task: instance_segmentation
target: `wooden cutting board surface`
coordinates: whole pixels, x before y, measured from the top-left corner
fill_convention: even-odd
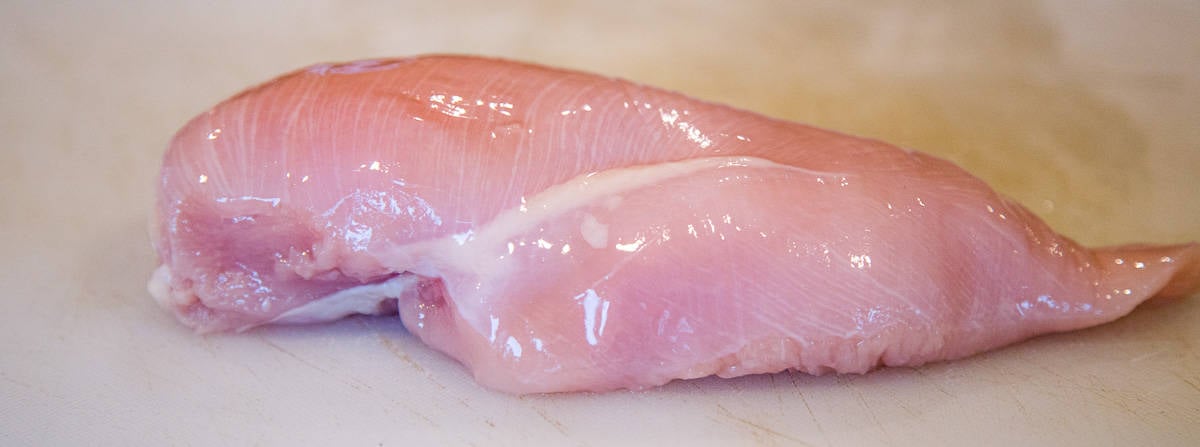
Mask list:
[[[1148,306],[1109,326],[1045,337],[965,360],[856,376],[813,377],[795,374],[684,381],[649,391],[516,397],[481,390],[458,364],[416,342],[394,318],[356,318],[325,326],[265,329],[237,335],[193,336],[152,303],[143,286],[155,263],[146,228],[159,158],[170,135],[190,117],[242,88],[312,62],[441,52],[504,56],[620,76],[772,115],[881,139],[952,159],[1030,208],[1066,234],[1088,244],[1200,241],[1200,4],[1193,1],[829,2],[599,2],[574,6],[559,2],[313,2],[309,7],[287,2],[15,2],[0,4],[0,240],[5,252],[0,268],[0,445],[410,445],[415,442],[472,445],[734,444],[835,446],[936,444],[1041,445],[1200,445],[1200,297]]]

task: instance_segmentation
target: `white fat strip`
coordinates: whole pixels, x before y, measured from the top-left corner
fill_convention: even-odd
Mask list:
[[[437,245],[435,253],[456,253],[455,260],[464,261],[468,265],[476,265],[473,259],[461,259],[465,256],[483,261],[494,260],[490,253],[479,256],[478,244],[485,246],[502,246],[510,239],[533,229],[546,220],[594,202],[605,200],[605,204],[620,205],[619,194],[704,170],[737,167],[773,169],[782,169],[819,177],[842,176],[846,174],[819,172],[782,164],[756,157],[709,157],[614,169],[585,174],[549,188],[527,199],[521,206],[508,209],[477,230],[466,243],[462,244],[450,237],[432,241]]]
[[[395,248],[394,252],[381,257],[406,260],[426,258],[420,265],[394,266],[425,276],[441,276],[439,270],[465,272],[472,272],[480,285],[502,284],[504,278],[513,274],[511,259],[505,256],[507,244],[515,237],[533,230],[546,221],[592,203],[615,207],[621,203],[618,195],[704,170],[743,167],[765,169],[780,169],[817,177],[835,177],[847,174],[815,171],[782,164],[756,157],[731,156],[727,157],[709,157],[613,169],[581,175],[551,187],[525,200],[521,205],[505,210],[494,219],[466,235],[457,235]],[[455,300],[460,314],[483,334],[487,334],[489,313],[494,296],[483,292],[472,299]],[[593,246],[607,244],[599,238],[601,228],[589,228],[585,225],[582,230],[585,236],[593,236],[587,241]]]
[[[416,275],[400,275],[383,282],[366,284],[341,290],[287,311],[273,319],[269,323],[299,324],[331,321],[355,314],[377,314],[380,303],[388,299],[398,298],[417,282]]]

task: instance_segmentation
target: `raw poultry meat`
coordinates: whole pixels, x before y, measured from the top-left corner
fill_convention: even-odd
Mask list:
[[[244,92],[193,119],[175,136],[164,159],[153,235],[161,262],[148,287],[155,298],[198,332],[244,329],[264,324],[321,322],[356,314],[398,314],[411,333],[470,367],[480,384],[514,393],[638,388],[716,374],[724,377],[783,371],[861,373],[882,365],[911,365],[966,356],[1044,333],[1077,329],[1115,320],[1152,296],[1186,296],[1200,284],[1200,248],[1195,244],[1087,249],[1055,233],[1036,217],[949,162],[881,143],[787,122],[616,79],[514,62],[470,57],[431,56],[310,66]]]

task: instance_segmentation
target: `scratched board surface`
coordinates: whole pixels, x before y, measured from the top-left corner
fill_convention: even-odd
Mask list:
[[[1200,3],[1190,1],[836,2],[601,2],[571,6],[548,0],[495,7],[486,2],[315,2],[300,8],[289,2],[3,2],[0,31],[0,246],[6,247],[0,278],[0,445],[407,445],[414,442],[471,445],[663,443],[795,445],[1021,444],[1070,445],[1200,445],[1200,296],[1143,308],[1119,322],[1090,330],[1045,337],[966,360],[855,376],[776,375],[677,382],[651,391],[516,397],[482,390],[456,363],[422,346],[392,318],[355,318],[324,326],[259,330],[237,335],[194,336],[153,304],[143,286],[155,263],[145,229],[159,157],[169,136],[187,119],[244,87],[311,62],[443,51],[499,55],[620,76],[781,117],[878,138],[952,159],[1041,215],[1056,228],[1088,244],[1200,240],[1200,32]]]

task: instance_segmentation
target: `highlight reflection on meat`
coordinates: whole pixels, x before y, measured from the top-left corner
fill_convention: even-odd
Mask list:
[[[1200,286],[1200,248],[1196,244],[1087,249],[1053,232],[1038,218],[948,162],[881,143],[774,119],[619,80],[514,62],[466,57],[431,56],[308,67],[239,94],[192,120],[177,134],[164,158],[154,234],[161,263],[150,284],[151,293],[188,325],[205,332],[247,328],[264,324],[326,321],[354,314],[398,314],[407,328],[425,342],[463,362],[488,387],[516,393],[637,388],[714,374],[726,377],[793,369],[810,373],[861,373],[882,365],[910,365],[962,357],[1041,334],[1082,328],[1117,319],[1151,296],[1183,296]]]

